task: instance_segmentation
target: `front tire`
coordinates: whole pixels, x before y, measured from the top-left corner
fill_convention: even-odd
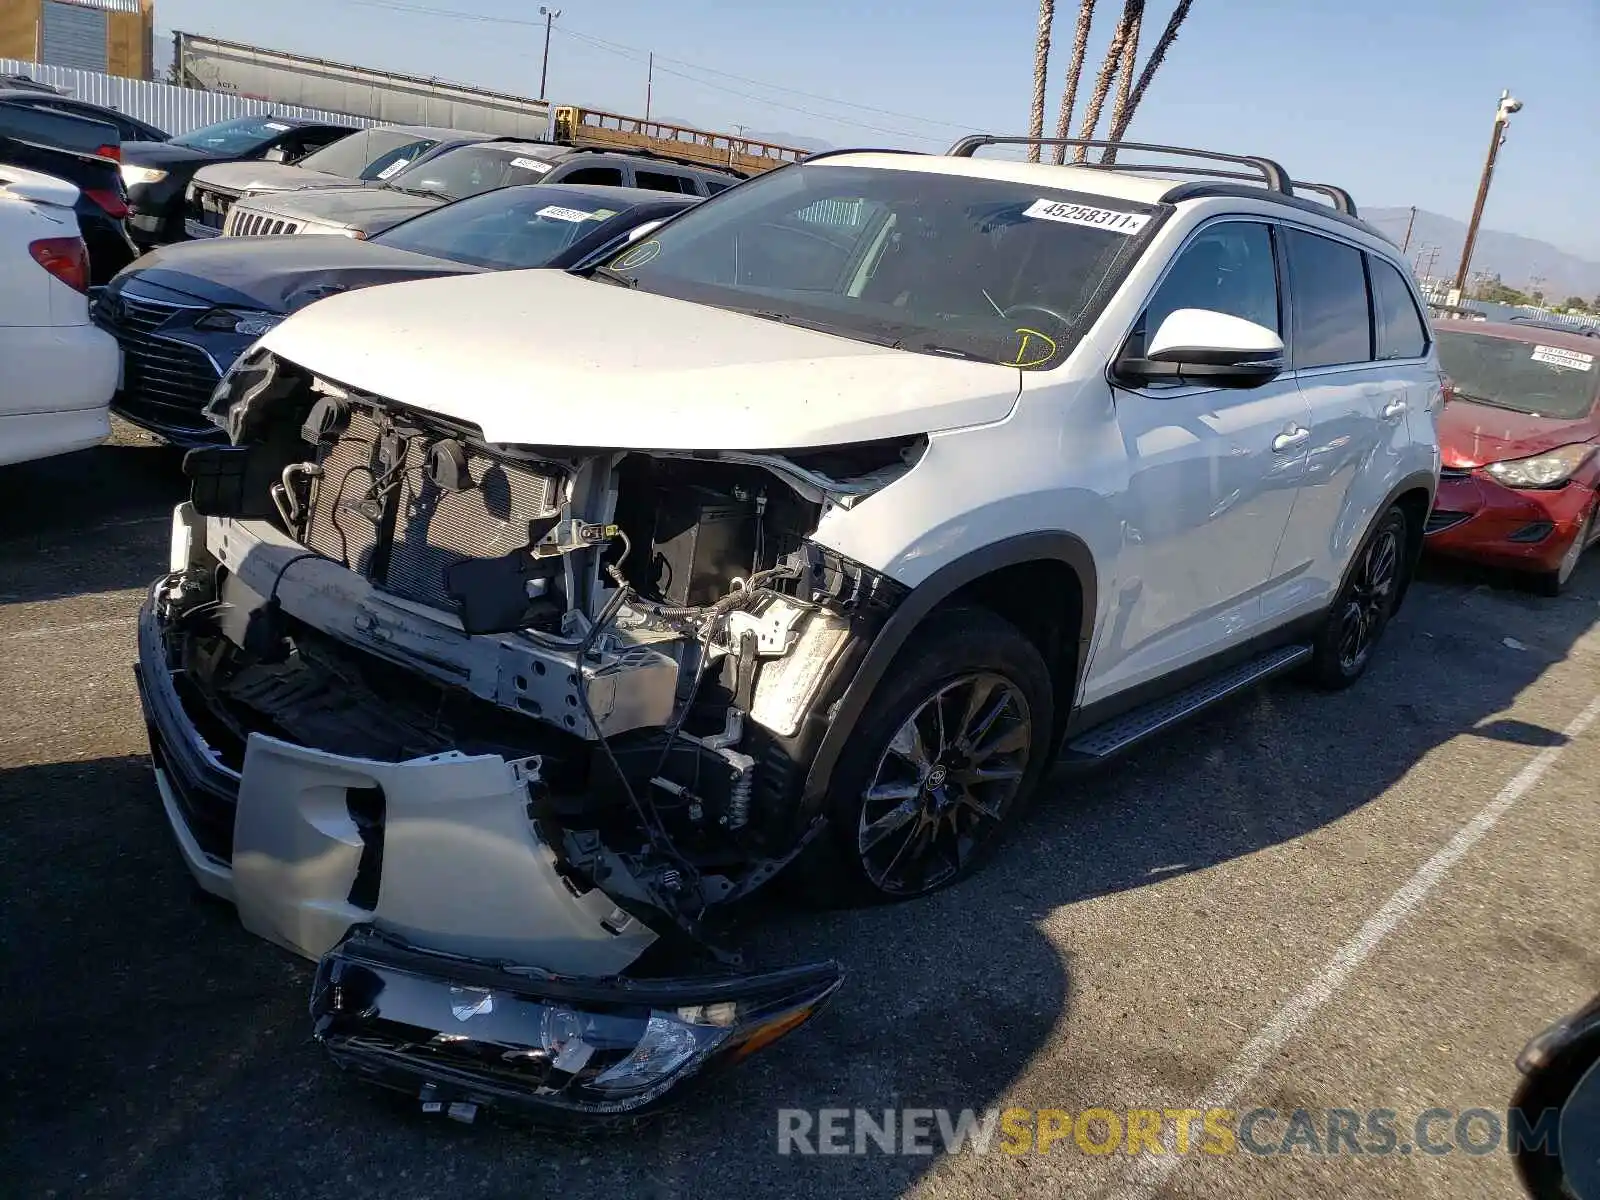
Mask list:
[[[1570,548],[1564,555],[1557,570],[1539,575],[1534,578],[1534,588],[1541,596],[1558,597],[1566,588],[1590,539],[1593,529],[1595,510],[1591,508],[1579,529]]]
[[[1359,550],[1346,579],[1316,639],[1309,677],[1324,689],[1339,690],[1349,686],[1362,676],[1397,604],[1409,568],[1407,515],[1399,506],[1392,506],[1380,518]]]
[[[827,797],[831,828],[807,877],[808,887],[819,901],[880,903],[915,898],[945,888],[972,873],[994,850],[1015,823],[1047,768],[1053,727],[1053,689],[1049,672],[1037,648],[1013,625],[986,609],[970,608],[940,613],[915,635],[884,676],[842,754]]]

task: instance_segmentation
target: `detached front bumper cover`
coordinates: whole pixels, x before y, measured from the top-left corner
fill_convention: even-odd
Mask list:
[[[828,962],[758,975],[671,979],[577,978],[426,950],[368,927],[354,931],[320,961],[310,1004],[315,1033],[337,1064],[381,1085],[415,1095],[426,1110],[471,1122],[480,1108],[502,1110],[546,1125],[640,1116],[657,1108],[691,1081],[739,1061],[804,1024],[821,1009],[843,981],[840,965]]]

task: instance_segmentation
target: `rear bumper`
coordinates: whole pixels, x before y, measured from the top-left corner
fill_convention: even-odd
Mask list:
[[[109,435],[107,404],[116,386],[120,353],[115,340],[95,326],[81,325],[0,328],[0,465],[31,460],[82,449],[99,443]]]
[[[1424,545],[1429,552],[1514,570],[1541,572],[1556,571],[1595,501],[1595,491],[1576,481],[1558,489],[1514,491],[1477,472],[1468,475],[1441,478]]]

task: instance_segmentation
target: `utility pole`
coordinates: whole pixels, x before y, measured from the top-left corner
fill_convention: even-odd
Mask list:
[[[647,122],[650,118],[653,94],[653,50],[648,55],[646,98],[644,112],[644,118]]]
[[[730,138],[729,149],[729,167],[735,166],[736,143]],[[733,126],[741,142],[749,126],[743,124],[736,124]]]
[[[1504,140],[1504,133],[1511,115],[1521,110],[1523,106],[1521,101],[1513,98],[1508,91],[1503,90],[1498,104],[1490,143],[1453,288],[1459,293],[1466,285],[1471,259],[1500,146]]]
[[[1404,254],[1408,248],[1417,212],[1417,206],[1411,206],[1409,218],[1400,253]]]
[[[550,43],[553,21],[562,15],[560,10],[543,6],[539,6],[539,14],[545,17],[545,33],[539,95],[541,101],[546,100],[548,66]]]

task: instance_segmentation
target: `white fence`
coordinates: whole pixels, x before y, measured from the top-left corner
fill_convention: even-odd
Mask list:
[[[357,127],[369,127],[382,123],[372,119],[225,94],[125,78],[97,72],[0,58],[0,75],[19,74],[60,89],[73,97],[118,111],[161,128],[174,137],[207,125],[244,116],[271,114],[337,122]]]

